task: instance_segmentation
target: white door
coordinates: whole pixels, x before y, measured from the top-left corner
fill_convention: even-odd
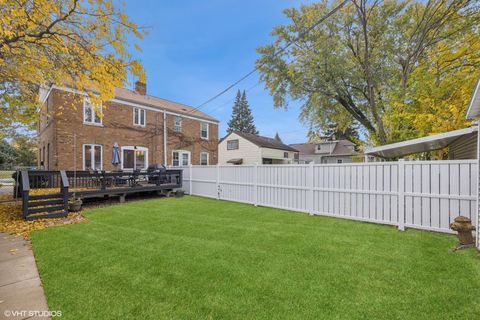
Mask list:
[[[172,161],[172,166],[186,166],[190,165],[191,161],[191,154],[189,151],[181,150],[175,150],[174,152],[173,150]]]

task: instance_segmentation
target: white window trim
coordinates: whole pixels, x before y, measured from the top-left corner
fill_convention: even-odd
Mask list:
[[[209,153],[207,152],[200,152],[200,165],[202,165],[202,155],[205,154],[207,155],[207,162],[206,164],[208,167],[209,163]]]
[[[103,170],[103,145],[97,144],[83,144],[82,147],[82,166],[84,171],[86,170],[85,163],[85,146],[90,146],[94,148],[96,146],[100,146],[101,149],[100,154],[101,163],[100,164],[100,169],[94,169],[97,170]],[[93,161],[90,159],[94,165],[94,161],[95,159],[93,156]]]
[[[172,150],[172,166],[174,166],[173,163],[173,154],[176,152],[180,153],[179,154],[179,167],[183,166],[183,164],[181,164],[182,158],[181,159],[181,154],[185,153],[188,154],[188,164],[186,165],[190,165],[191,163],[191,152],[186,150]]]
[[[146,127],[146,121],[147,123],[146,114],[147,114],[145,109],[136,107],[134,107],[133,110],[133,125],[139,127]],[[143,111],[144,115],[144,122],[143,124],[139,123],[135,123],[135,112],[136,110]],[[140,114],[139,112],[139,120],[141,119]]]
[[[209,123],[205,122],[201,121],[203,122],[200,122],[200,135],[201,139],[208,140],[209,138]],[[205,124],[206,124],[207,127],[206,128],[207,136],[206,137],[202,137],[202,125]]]
[[[84,97],[83,106],[83,123],[88,125],[99,126],[103,126],[103,105],[100,105],[98,109],[99,109],[100,114],[99,119],[100,117],[100,123],[98,123],[94,122],[95,116],[95,107],[94,109],[92,105],[92,122],[86,121],[85,112],[87,105],[88,102],[90,105],[90,100],[88,97]]]
[[[173,121],[173,128],[174,132],[182,132],[183,128],[183,118],[180,116],[174,116]],[[179,130],[176,129],[176,124],[175,126],[176,118],[179,118],[180,120],[180,125],[178,126]]]
[[[226,141],[227,145],[227,151],[233,150],[237,150],[241,149],[239,147],[240,144],[239,141],[240,143],[239,139],[230,139],[232,140],[228,140]],[[237,147],[235,148],[229,148],[229,142],[233,142],[236,141],[237,143]]]
[[[145,170],[147,169],[149,164],[148,157],[149,150],[145,147],[136,146],[122,146],[121,149],[121,169],[127,171],[131,170],[131,171],[135,170],[136,164],[136,160],[134,156],[134,168],[129,168],[125,169],[124,166],[124,160],[123,162],[124,156],[124,151],[127,150],[131,150],[135,151],[137,150],[141,151],[145,151]]]

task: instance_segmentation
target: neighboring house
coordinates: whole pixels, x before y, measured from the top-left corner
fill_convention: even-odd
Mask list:
[[[261,164],[290,164],[298,162],[298,151],[290,146],[286,145],[278,140],[253,134],[245,133],[234,131],[219,141],[219,164]]]
[[[310,163],[312,162],[316,164],[327,163],[349,163],[354,162],[353,156],[358,156],[358,154],[355,150],[356,144],[348,140],[343,139],[341,140],[329,140],[325,139],[315,143],[293,144],[289,145],[299,151],[299,163]]]
[[[477,82],[475,89],[472,95],[470,103],[468,108],[466,118],[472,120],[477,120],[477,136],[476,159],[480,159],[480,133],[478,127],[480,120],[480,78]],[[480,169],[480,162],[477,160],[477,180],[476,201],[477,199],[476,213],[472,220],[475,221],[476,229],[476,247],[480,250]]]
[[[403,158],[408,158],[410,155],[448,148],[448,160],[476,159],[477,155],[477,138],[478,124],[468,128],[456,130],[434,135],[424,137],[381,146],[369,148],[365,149],[365,155],[386,159]]]
[[[40,90],[40,119],[38,127],[38,138],[39,148],[38,165],[47,170],[122,170],[145,169],[151,164],[157,163],[175,166],[194,164],[217,164],[218,151],[218,121],[210,116],[191,107],[182,104],[151,96],[146,94],[146,83],[136,82],[134,91],[123,88],[116,88],[115,98],[96,108],[91,105],[86,94],[66,87],[53,86],[47,90]],[[121,160],[118,165],[112,165],[112,147],[117,144]]]

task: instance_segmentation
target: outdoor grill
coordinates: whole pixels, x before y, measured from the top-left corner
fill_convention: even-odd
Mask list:
[[[167,182],[167,176],[166,174],[167,170],[165,166],[161,164],[152,164],[148,166],[147,171],[149,173],[156,173],[159,175],[157,176],[148,176],[148,179],[149,183],[157,184],[158,181],[161,184]],[[160,179],[160,181],[157,180]]]

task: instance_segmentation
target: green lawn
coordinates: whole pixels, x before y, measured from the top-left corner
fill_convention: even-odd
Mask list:
[[[90,222],[36,231],[31,238],[50,309],[63,311],[62,319],[340,319],[477,319],[480,314],[480,259],[474,249],[453,253],[448,250],[457,243],[454,236],[411,230],[401,232],[392,227],[302,214],[286,211],[193,197],[140,201],[85,211]]]

